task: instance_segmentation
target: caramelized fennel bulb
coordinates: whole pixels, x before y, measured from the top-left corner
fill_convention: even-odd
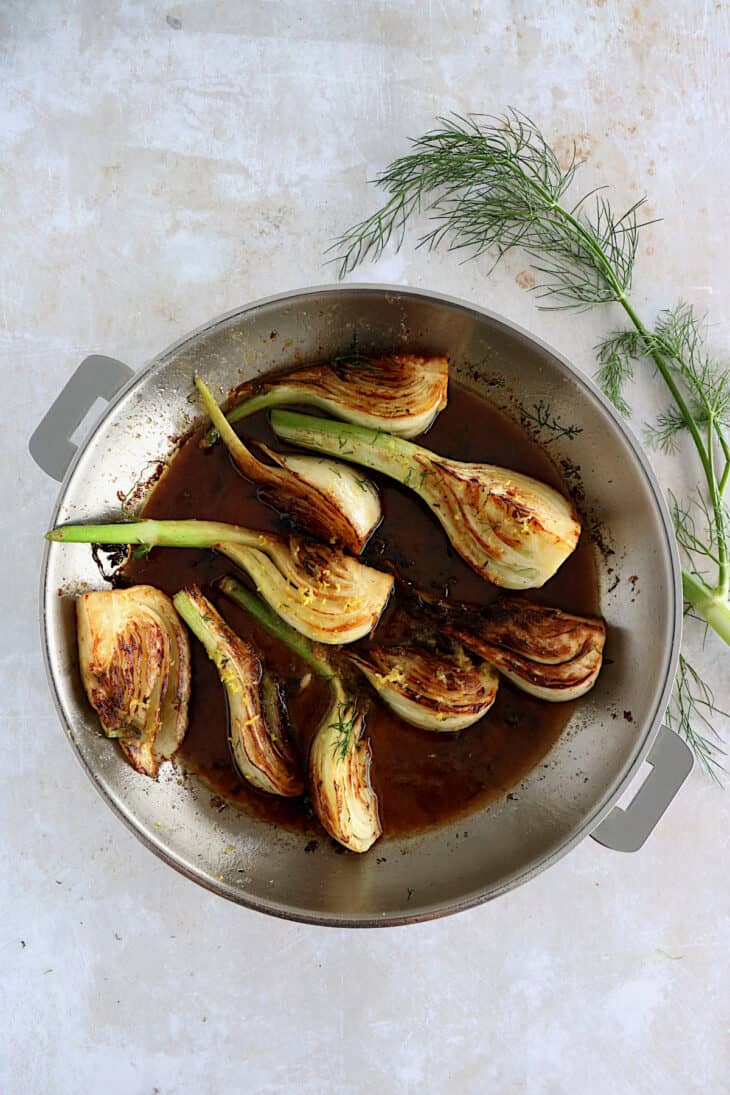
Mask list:
[[[557,609],[533,604],[517,598],[504,598],[484,611],[458,613],[458,622],[447,623],[447,630],[473,652],[495,667],[508,679],[523,691],[544,700],[555,702],[577,699],[589,691],[595,683],[601,668],[606,635],[605,623],[601,619],[580,617]]]
[[[378,810],[378,800],[370,781],[371,753],[370,743],[365,737],[365,716],[322,650],[318,651],[307,639],[293,630],[258,598],[233,578],[224,578],[220,584],[221,591],[250,614],[274,636],[287,645],[315,672],[330,682],[330,703],[313,739],[308,762],[308,783],[314,809],[325,830],[340,844],[354,852],[366,852],[382,833]]]
[[[406,722],[418,728],[431,731],[457,731],[473,725],[489,711],[496,697],[499,679],[496,671],[487,661],[475,666],[460,647],[450,655],[438,654],[419,648],[404,646],[382,647],[373,645],[366,652],[350,653],[349,658],[361,671],[385,703]]]
[[[338,549],[293,536],[286,538],[220,522],[189,520],[143,520],[106,525],[61,526],[48,533],[47,538],[52,541],[178,547],[216,548],[226,555],[253,579],[259,592],[291,626],[316,641],[332,644],[350,643],[368,634],[375,626],[387,603],[393,587],[393,577],[363,564]]]
[[[217,548],[253,579],[258,591],[285,621],[312,640],[327,644],[348,644],[368,634],[376,625],[390,596],[394,580],[392,576],[366,566],[341,552],[319,543],[291,537],[288,543],[271,544],[268,551],[229,543],[220,543]]]
[[[92,592],[81,595],[76,602],[78,647],[81,678],[90,703],[99,716],[103,731],[108,737],[117,738],[123,751],[136,771],[156,779],[161,761],[170,759],[180,746],[187,728],[190,685],[190,656],[187,636],[168,596],[151,586],[141,585],[126,589]]]
[[[559,568],[576,547],[582,529],[571,503],[555,489],[533,478],[493,465],[461,462],[443,457],[400,438],[357,426],[276,409],[270,416],[275,434],[288,442],[326,453],[334,453],[387,475],[415,491],[437,516],[454,548],[476,572],[496,585],[512,589],[536,588],[542,586]]]
[[[273,461],[272,465],[262,463],[253,455],[231,427],[210,391],[200,378],[196,377],[195,382],[213,424],[242,474],[265,489],[280,510],[287,511],[303,528],[322,541],[341,544],[358,556],[382,518],[382,509],[378,491],[370,480],[340,462],[298,455],[284,456],[263,445],[258,447]]]
[[[347,695],[340,679],[336,677],[331,679],[331,702],[312,743],[309,759],[309,783],[313,806],[323,827],[339,843],[354,852],[366,852],[382,833],[377,806],[377,799],[370,782],[371,748],[369,740],[364,737],[365,716],[353,698]]]
[[[256,393],[235,404],[226,417],[231,424],[264,409],[289,404],[311,405],[345,421],[411,439],[428,429],[438,414],[447,404],[448,376],[448,360],[442,356],[425,357],[412,354],[397,354],[392,356],[359,357],[310,366],[259,384]]]
[[[254,648],[231,629],[198,587],[191,587],[174,595],[174,604],[179,614],[204,647],[208,656],[215,664],[226,693],[229,716],[229,738],[236,765],[242,777],[258,790],[285,797],[294,797],[303,794],[304,784],[299,758],[287,734],[283,706],[276,682],[271,676],[262,672],[262,665]]]

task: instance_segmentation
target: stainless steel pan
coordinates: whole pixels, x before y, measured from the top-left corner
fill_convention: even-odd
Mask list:
[[[497,896],[537,875],[589,834],[611,848],[632,852],[641,846],[692,767],[687,745],[661,725],[678,658],[682,620],[679,566],[669,518],[661,493],[641,449],[597,390],[549,347],[489,312],[450,298],[392,286],[323,287],[264,300],[210,322],[164,352],[137,374],[110,358],[90,357],[82,363],[34,434],[29,448],[42,469],[63,483],[52,522],[115,518],[119,497],[171,450],[196,413],[189,399],[195,370],[225,389],[283,363],[327,356],[349,346],[354,331],[367,349],[401,346],[448,354],[458,374],[512,412],[546,399],[564,422],[580,424],[582,432],[549,450],[579,466],[592,517],[603,526],[614,554],[600,564],[602,609],[609,626],[608,664],[548,757],[510,796],[451,826],[378,845],[378,855],[341,855],[325,840],[314,854],[305,854],[306,837],[278,829],[231,808],[220,813],[204,785],[182,786],[170,765],[156,783],[135,774],[114,747],[99,735],[95,716],[86,703],[77,673],[73,594],[103,584],[88,550],[49,544],[43,562],[41,601],[42,640],[53,697],[74,749],[102,796],[139,838],[176,869],[220,895],[268,913],[325,924],[362,926],[411,922],[461,910]],[[69,439],[97,397],[109,400],[108,408],[78,452]],[[654,768],[625,811],[614,806],[646,757]]]

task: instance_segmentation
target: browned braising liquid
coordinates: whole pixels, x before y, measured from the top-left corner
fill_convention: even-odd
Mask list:
[[[573,708],[572,703],[550,704],[525,695],[503,680],[494,707],[478,724],[456,733],[433,733],[410,728],[384,706],[362,681],[360,687],[372,698],[366,723],[373,750],[372,779],[386,836],[412,832],[468,812],[510,788],[540,761],[567,723]],[[131,582],[152,584],[171,595],[188,584],[199,583],[238,633],[252,640],[268,663],[286,682],[294,734],[304,756],[327,703],[327,690],[300,661],[215,590],[211,584],[234,568],[228,561],[206,550],[155,549],[145,558],[129,561],[124,573]],[[385,478],[368,472],[379,483],[385,516],[362,558],[373,565],[395,567],[402,577],[428,590],[460,600],[489,603],[499,592],[475,574],[454,551],[432,514],[413,493]],[[215,669],[196,640],[191,638],[193,669],[189,729],[179,756],[182,765],[198,773],[213,792],[245,809],[287,826],[318,828],[306,800],[287,800],[254,791],[236,775],[229,753],[225,696]],[[156,487],[144,510],[145,517],[206,519],[237,523],[259,529],[283,530],[281,518],[257,497],[256,488],[239,475],[222,444],[206,451],[199,448],[199,433],[186,442]],[[493,463],[536,477],[562,489],[560,477],[545,452],[516,425],[485,401],[451,381],[448,404],[424,440],[428,447],[452,458]],[[590,545],[583,536],[577,550],[546,586],[527,595],[534,600],[588,615],[597,612],[596,578]],[[373,637],[390,640],[402,634],[403,610],[397,594]],[[264,413],[240,423],[241,437],[283,447],[271,433]]]

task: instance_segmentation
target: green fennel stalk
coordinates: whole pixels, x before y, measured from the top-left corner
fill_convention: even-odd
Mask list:
[[[219,584],[220,591],[236,604],[247,612],[275,638],[281,641],[316,673],[326,679],[331,680],[335,675],[325,653],[317,650],[316,646],[308,638],[294,630],[272,609],[261,600],[258,596],[232,577],[224,577]]]
[[[334,753],[342,759],[346,757],[350,748],[358,714],[357,701],[349,695],[341,678],[330,663],[325,652],[319,652],[314,644],[304,636],[295,631],[253,593],[234,578],[226,577],[219,584],[220,591],[237,605],[246,611],[275,638],[279,640],[293,652],[318,675],[329,682],[333,703],[320,729],[334,732]]]
[[[503,116],[438,119],[438,127],[412,142],[412,152],[394,161],[375,181],[389,197],[379,210],[344,233],[333,245],[339,260],[341,278],[366,258],[377,258],[392,239],[399,249],[410,217],[426,211],[433,225],[417,244],[431,249],[446,241],[450,250],[465,249],[471,258],[489,249],[496,252],[495,264],[509,250],[520,246],[543,279],[534,289],[546,308],[581,308],[603,303],[618,303],[630,326],[612,334],[597,348],[600,367],[598,382],[620,411],[629,412],[623,389],[633,376],[633,363],[642,358],[653,363],[672,400],[650,431],[653,442],[670,451],[682,429],[692,438],[705,482],[690,505],[672,505],[677,537],[684,554],[683,587],[686,604],[730,645],[728,515],[724,499],[730,475],[730,372],[705,352],[703,323],[685,303],[660,314],[651,328],[636,313],[629,297],[641,224],[637,217],[643,198],[618,217],[599,188],[571,203],[565,199],[579,164],[574,156],[565,169],[533,121],[513,109]],[[706,685],[699,691],[697,673],[684,661],[674,718],[710,769],[721,750],[701,737],[697,743],[691,720],[714,710],[714,700]],[[704,527],[697,531],[696,516]]]
[[[147,519],[96,525],[76,525],[60,526],[46,533],[46,539],[53,542],[72,543],[89,543],[131,545],[142,545],[148,547],[212,548],[221,543],[235,543],[264,550],[273,538],[264,533],[231,524],[193,519],[169,520]]]

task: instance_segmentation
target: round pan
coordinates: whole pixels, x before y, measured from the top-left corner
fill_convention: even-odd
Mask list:
[[[278,829],[232,807],[220,812],[208,789],[191,777],[178,784],[179,774],[168,764],[156,782],[138,776],[98,730],[97,721],[83,694],[78,674],[73,605],[74,594],[104,585],[89,553],[71,545],[47,544],[42,566],[41,621],[44,653],[54,699],[71,744],[104,799],[145,844],[177,870],[224,897],[270,914],[322,924],[365,926],[413,922],[462,910],[500,895],[535,876],[591,833],[604,843],[631,851],[642,843],[691,767],[691,755],[679,738],[660,726],[678,662],[682,609],[679,563],[669,516],[656,481],[637,441],[595,387],[545,344],[489,312],[451,298],[401,287],[347,285],[311,289],[264,300],[210,322],[161,354],[137,375],[108,358],[86,358],[32,437],[31,452],[44,469],[63,482],[52,522],[116,519],[119,496],[170,454],[197,414],[189,399],[194,372],[226,390],[273,367],[335,355],[350,345],[354,331],[367,350],[403,349],[449,355],[453,374],[507,409],[546,400],[563,420],[582,428],[573,440],[551,444],[550,453],[579,465],[591,515],[610,538],[610,568],[599,555],[601,607],[609,628],[607,662],[593,691],[583,699],[554,748],[515,793],[461,820],[415,836],[382,841],[374,852],[361,856],[341,854],[324,838],[313,853],[304,852],[309,836]],[[99,394],[111,401],[106,411],[76,455],[68,438]],[[650,750],[654,771],[627,812],[611,809]],[[498,374],[504,386],[487,384]]]

